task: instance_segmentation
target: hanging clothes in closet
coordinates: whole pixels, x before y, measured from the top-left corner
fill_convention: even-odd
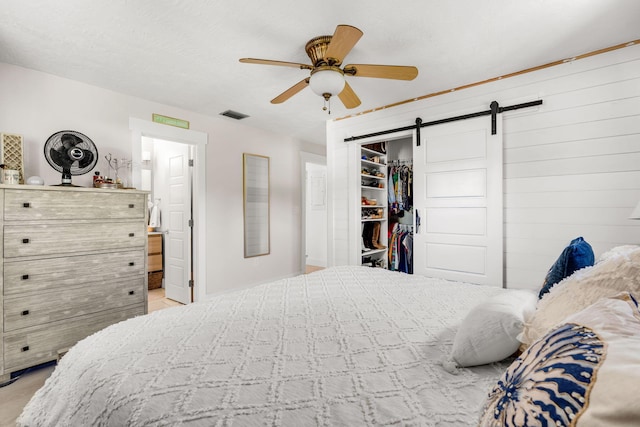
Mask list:
[[[411,161],[391,161],[388,172],[388,202],[391,215],[396,215],[403,211],[409,211],[413,206],[413,199],[412,186],[413,174]]]
[[[389,218],[388,239],[389,243],[388,254],[388,268],[393,271],[397,271],[413,274],[413,259],[412,255],[413,247],[413,173],[411,160],[393,160],[388,162],[388,202]]]
[[[410,274],[413,274],[413,259],[412,255],[413,245],[413,226],[396,223],[393,226],[389,242],[388,259],[388,265],[390,270],[394,271],[398,271]]]

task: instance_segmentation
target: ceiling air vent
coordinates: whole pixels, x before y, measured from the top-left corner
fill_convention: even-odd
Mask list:
[[[249,117],[248,115],[244,114],[231,110],[227,110],[219,114],[233,119],[240,120]]]

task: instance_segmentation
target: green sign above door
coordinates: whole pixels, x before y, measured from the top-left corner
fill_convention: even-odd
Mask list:
[[[153,122],[179,127],[180,128],[189,129],[189,121],[184,120],[170,117],[157,114],[153,113],[152,118]]]

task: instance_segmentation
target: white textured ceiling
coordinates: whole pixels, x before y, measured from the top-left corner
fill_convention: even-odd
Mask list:
[[[336,118],[616,45],[640,38],[640,1],[636,0],[321,0],[314,2],[304,0],[236,1],[212,0],[3,0],[0,4],[0,60],[212,116],[231,109],[251,116],[239,123],[280,132],[312,142],[324,143],[327,114],[321,110],[324,101],[307,88],[280,106],[271,104],[270,100],[308,75],[308,71],[291,68],[238,63],[241,56],[309,63],[303,45],[314,36],[332,34],[339,23],[358,27],[365,33],[343,63],[414,65],[420,70],[417,78],[410,82],[364,78],[346,77],[362,101],[361,107],[347,111],[337,99],[332,102],[332,117]]]

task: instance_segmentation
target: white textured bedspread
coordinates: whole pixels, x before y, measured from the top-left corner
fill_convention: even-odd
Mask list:
[[[506,366],[499,364],[461,370],[457,376],[446,372],[439,363],[448,356],[457,325],[472,306],[501,289],[445,281],[363,267],[338,267],[223,295],[207,302],[155,312],[108,327],[74,346],[25,408],[18,422],[22,426],[351,426],[369,425],[456,426],[475,425],[486,394]]]

